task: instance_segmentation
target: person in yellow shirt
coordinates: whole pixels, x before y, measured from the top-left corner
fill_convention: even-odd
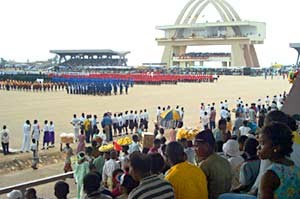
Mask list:
[[[207,182],[206,177],[203,171],[198,167],[187,162],[183,147],[179,142],[172,142],[167,145],[166,152],[167,159],[171,166],[171,169],[167,173],[165,179],[171,183],[174,189],[175,194],[175,198],[180,199],[194,199],[199,198],[204,199],[208,199],[208,195]]]

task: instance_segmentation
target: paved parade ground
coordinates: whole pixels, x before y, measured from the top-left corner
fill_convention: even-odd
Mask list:
[[[23,125],[25,120],[29,119],[32,123],[34,119],[38,120],[43,129],[43,120],[54,121],[56,134],[56,141],[59,142],[59,134],[63,132],[73,132],[70,122],[74,113],[79,116],[82,112],[93,115],[96,114],[101,121],[103,113],[107,111],[116,112],[123,112],[127,110],[136,110],[147,109],[150,116],[150,130],[153,130],[153,120],[155,120],[156,110],[157,106],[165,106],[169,105],[175,108],[176,105],[183,106],[185,110],[184,117],[185,126],[195,127],[200,126],[199,121],[199,110],[201,101],[206,104],[215,102],[217,107],[217,115],[219,115],[219,105],[220,101],[227,99],[229,104],[230,110],[234,108],[236,99],[240,96],[246,103],[256,102],[258,98],[265,99],[266,95],[273,96],[284,92],[288,92],[291,86],[286,79],[284,81],[281,76],[265,80],[264,77],[232,76],[221,76],[217,83],[180,83],[177,85],[163,85],[159,86],[137,85],[131,88],[128,95],[106,96],[96,96],[68,95],[65,91],[38,93],[34,92],[14,91],[0,91],[0,126],[7,125],[10,132],[10,147],[15,148],[20,148],[22,143],[23,135]]]

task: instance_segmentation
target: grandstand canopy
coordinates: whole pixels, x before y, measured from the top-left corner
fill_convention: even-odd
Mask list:
[[[95,50],[87,49],[89,50],[50,50],[50,53],[58,54],[59,58],[59,65],[64,64],[62,65],[72,67],[83,66],[127,66],[127,62],[126,55],[130,53],[130,51],[114,51],[109,49],[105,49]]]
[[[50,53],[52,53],[60,55],[68,55],[81,54],[85,54],[85,55],[89,54],[98,55],[96,54],[111,55],[115,55],[124,56],[130,53],[130,51],[115,51],[107,49],[93,50],[90,49],[86,50],[50,50]]]

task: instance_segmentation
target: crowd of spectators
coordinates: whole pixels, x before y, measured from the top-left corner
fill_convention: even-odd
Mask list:
[[[113,59],[106,58],[102,59],[71,59],[64,62],[59,65],[67,66],[71,66],[73,67],[80,66],[127,66],[127,59]]]

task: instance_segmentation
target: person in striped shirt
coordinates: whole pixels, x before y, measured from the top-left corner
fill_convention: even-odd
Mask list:
[[[135,152],[130,155],[129,173],[134,179],[135,180],[140,182],[139,186],[132,190],[129,195],[127,199],[175,199],[174,192],[172,185],[168,182],[158,177],[158,175],[151,175],[150,173],[151,161],[149,157],[145,154],[143,154],[139,152]]]

